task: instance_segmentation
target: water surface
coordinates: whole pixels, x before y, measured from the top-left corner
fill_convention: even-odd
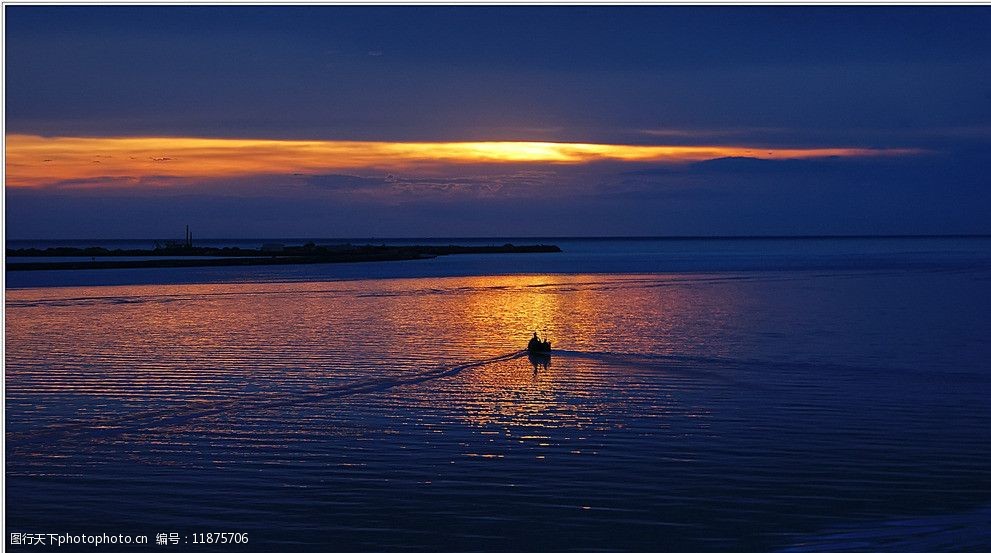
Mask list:
[[[7,290],[7,526],[10,532],[249,532],[252,541],[240,550],[449,551],[977,551],[991,541],[986,515],[991,501],[991,340],[991,272],[974,262],[969,266],[707,272],[634,274],[536,274],[355,280],[41,287]],[[547,367],[519,352],[533,328],[549,335],[557,350]]]

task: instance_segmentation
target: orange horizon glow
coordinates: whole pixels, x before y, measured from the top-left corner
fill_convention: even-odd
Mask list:
[[[796,159],[911,155],[923,152],[916,149],[824,148],[764,148],[748,146],[695,146],[493,141],[489,142],[395,142],[308,140],[270,140],[181,137],[46,137],[22,134],[6,135],[6,184],[12,187],[41,187],[72,180],[127,178],[148,178],[213,179],[262,175],[318,174],[333,171],[364,170],[399,171],[450,165],[543,164],[574,165],[603,161],[624,162],[687,163],[727,157],[745,157],[763,159]]]

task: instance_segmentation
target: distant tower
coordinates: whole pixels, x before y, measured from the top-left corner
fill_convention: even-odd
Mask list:
[[[186,227],[185,236],[185,247],[188,249],[192,248],[192,235],[189,229],[189,225],[187,223]]]

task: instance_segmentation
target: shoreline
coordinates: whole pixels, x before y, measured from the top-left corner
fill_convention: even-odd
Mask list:
[[[6,271],[107,269],[136,268],[283,265],[361,262],[398,261],[435,258],[439,256],[465,254],[534,253],[558,253],[562,250],[556,245],[531,245],[517,246],[510,244],[499,246],[356,246],[330,247],[309,244],[302,246],[282,246],[277,250],[229,248],[162,248],[151,250],[107,250],[103,248],[62,248],[6,250],[7,257],[80,257],[78,261],[49,261],[6,263]],[[95,257],[162,257],[162,259],[114,261]],[[188,259],[199,255],[204,259]]]

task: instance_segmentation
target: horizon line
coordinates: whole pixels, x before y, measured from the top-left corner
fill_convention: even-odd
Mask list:
[[[413,236],[409,237],[393,236],[378,237],[374,236],[343,236],[339,237],[327,236],[322,237],[314,236],[281,237],[276,236],[214,237],[196,238],[195,241],[233,241],[256,240],[310,241],[317,240],[364,240],[379,241],[400,240],[404,241],[415,240],[598,240],[703,240],[814,239],[888,239],[892,238],[907,239],[944,238],[991,238],[991,232],[987,233],[913,234],[791,234],[743,235],[555,235],[536,235],[526,236],[512,235],[474,236]],[[147,237],[131,238],[109,237],[70,238],[58,237],[34,238],[11,238],[7,237],[4,242],[57,241],[84,242],[89,241],[121,241],[168,240],[168,237]]]

